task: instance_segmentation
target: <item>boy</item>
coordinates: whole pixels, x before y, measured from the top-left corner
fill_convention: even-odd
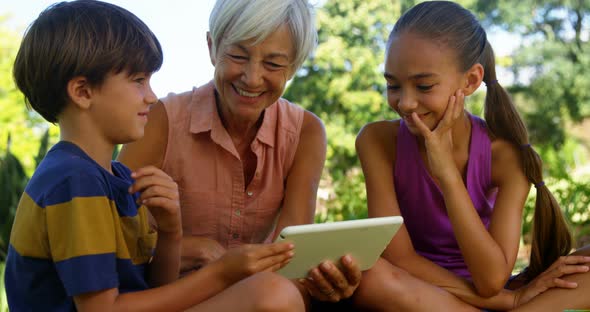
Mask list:
[[[158,101],[150,86],[151,74],[159,69],[163,60],[162,50],[157,39],[147,26],[133,14],[115,5],[97,1],[80,0],[55,4],[46,9],[29,28],[24,37],[14,65],[14,77],[28,104],[50,122],[57,122],[60,128],[61,139],[48,153],[29,182],[19,204],[11,236],[5,276],[8,301],[11,310],[79,311],[180,311],[207,300],[202,307],[206,310],[217,310],[230,303],[244,305],[246,310],[255,310],[261,302],[267,304],[260,296],[237,301],[235,289],[242,287],[238,281],[246,277],[259,280],[261,285],[271,284],[274,275],[256,272],[276,270],[287,263],[293,254],[291,244],[276,244],[260,247],[247,246],[233,250],[214,263],[178,281],[182,232],[177,185],[170,177],[155,167],[146,167],[133,172],[120,163],[110,161],[115,145],[127,143],[142,137],[150,104]],[[157,227],[157,232],[149,226],[151,215]]]

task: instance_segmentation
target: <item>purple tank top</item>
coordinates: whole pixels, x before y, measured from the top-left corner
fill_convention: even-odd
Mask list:
[[[442,193],[429,174],[423,162],[419,152],[417,138],[408,129],[402,119],[398,133],[395,170],[394,178],[396,193],[401,213],[406,227],[416,252],[439,265],[462,277],[470,279],[470,274],[464,261],[447,214]],[[496,196],[497,189],[491,185],[491,143],[486,131],[486,126],[484,120],[469,114],[472,125],[466,179],[466,187],[473,204],[486,228],[488,228]]]

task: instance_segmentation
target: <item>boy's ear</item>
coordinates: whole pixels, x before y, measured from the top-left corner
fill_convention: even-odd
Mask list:
[[[475,63],[471,68],[466,71],[465,76],[465,84],[463,89],[463,93],[467,96],[472,94],[478,89],[482,82],[484,74],[484,67],[479,63]]]
[[[79,76],[73,78],[68,81],[67,88],[68,97],[69,97],[72,103],[81,109],[88,109],[91,105],[92,89],[89,84],[86,78],[87,77]]]
[[[207,42],[210,59],[212,65],[214,66],[216,65],[216,61],[215,56],[213,50],[213,44],[210,32],[207,32],[206,36],[207,38]]]

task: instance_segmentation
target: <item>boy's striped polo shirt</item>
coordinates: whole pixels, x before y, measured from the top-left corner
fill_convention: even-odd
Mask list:
[[[129,169],[117,162],[112,162],[113,175],[99,165],[74,144],[62,141],[55,145],[40,164],[21,197],[12,230],[6,267],[5,280],[8,302],[11,310],[18,311],[40,310],[47,311],[59,311],[74,310],[73,297],[84,293],[118,287],[120,292],[138,291],[148,288],[145,276],[145,270],[156,244],[156,233],[150,230],[146,208],[135,203],[138,195],[128,195],[128,189],[132,182]]]

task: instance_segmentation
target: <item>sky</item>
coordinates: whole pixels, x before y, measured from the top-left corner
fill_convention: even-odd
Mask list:
[[[120,6],[132,12],[145,22],[159,39],[164,52],[164,62],[162,67],[152,78],[152,86],[155,92],[160,98],[171,92],[182,92],[205,83],[213,78],[213,67],[210,62],[206,42],[209,15],[215,0],[106,0],[109,2]],[[22,34],[26,28],[39,14],[44,8],[57,1],[43,0],[0,0],[0,16],[8,14],[10,18],[5,22],[9,27]]]
[[[213,78],[213,67],[210,62],[206,42],[209,14],[216,0],[105,0],[120,6],[134,13],[148,25],[159,39],[164,51],[164,62],[162,67],[152,78],[152,87],[160,98],[171,92],[177,93],[189,90],[194,86],[202,85]],[[44,8],[57,1],[53,0],[0,0],[0,16],[9,14],[7,25],[22,34],[26,28],[38,15]],[[513,36],[509,36],[505,33],[489,33],[489,39],[498,57],[509,54],[519,40]],[[504,86],[510,79],[510,74],[500,69],[498,74],[504,76]],[[316,6],[323,2],[315,0]]]

